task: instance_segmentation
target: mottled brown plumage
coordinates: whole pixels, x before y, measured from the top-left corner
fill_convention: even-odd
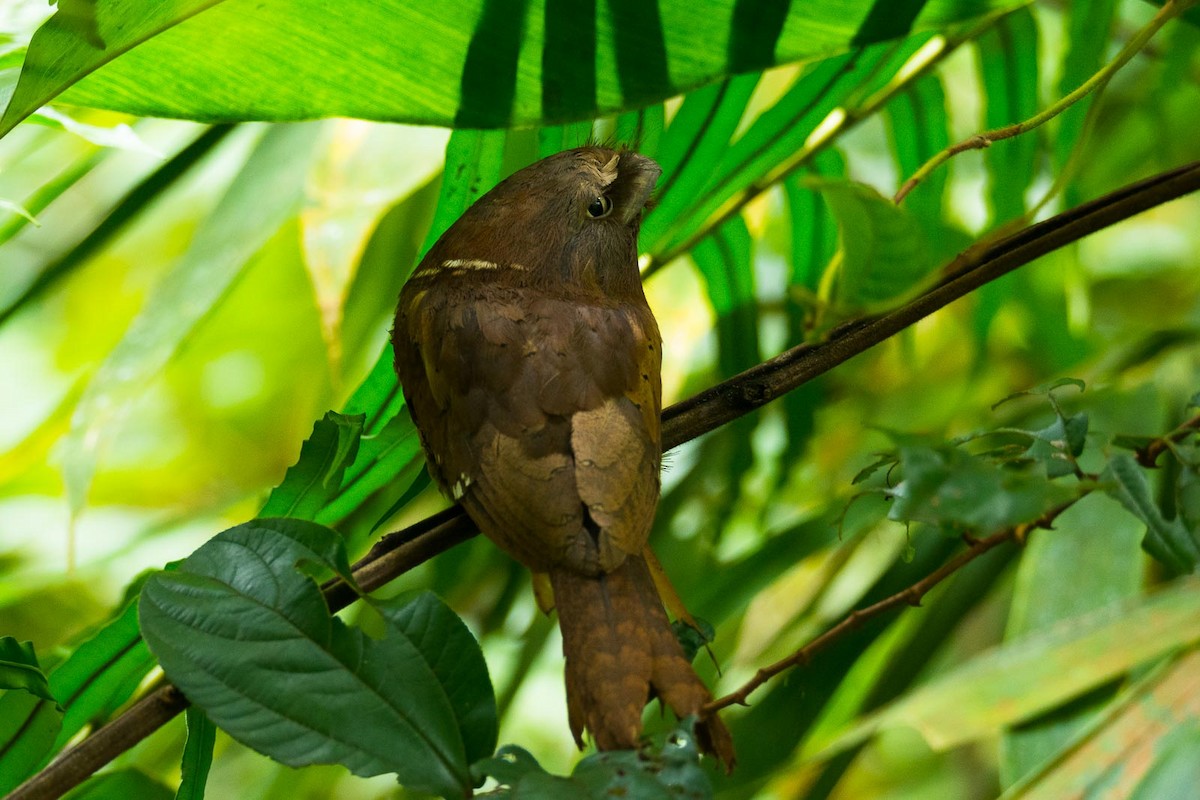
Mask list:
[[[393,330],[396,369],[438,485],[461,504],[485,534],[531,570],[550,574],[563,633],[570,725],[578,742],[587,728],[600,749],[633,748],[640,737],[642,708],[653,693],[680,715],[696,714],[710,695],[681,652],[642,557],[658,500],[661,447],[660,333],[642,291],[637,265],[637,234],[643,209],[661,170],[649,158],[599,147],[586,147],[553,155],[511,176],[473,205],[428,252],[402,291]],[[703,745],[729,765],[734,757],[727,730],[714,716],[697,727]]]

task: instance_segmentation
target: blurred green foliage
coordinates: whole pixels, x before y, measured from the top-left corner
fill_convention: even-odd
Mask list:
[[[6,107],[0,162],[0,620],[3,706],[31,725],[0,727],[0,775],[30,774],[78,733],[114,716],[155,666],[136,625],[137,576],[196,551],[216,534],[266,512],[331,525],[354,559],[378,537],[445,506],[429,486],[384,346],[397,291],[426,246],[494,182],[539,156],[595,138],[634,145],[664,165],[658,201],[642,232],[648,295],[665,335],[665,399],[674,402],[796,344],[821,340],[843,320],[904,302],[965,247],[1199,156],[1200,27],[1176,19],[1103,88],[1042,129],[951,160],[895,207],[888,198],[928,157],[975,132],[1023,120],[1086,80],[1157,11],[1144,1],[866,3],[856,19],[837,2],[797,3],[787,19],[753,3],[591,3],[577,21],[562,2],[394,4],[403,15],[342,20],[276,3],[164,3],[117,34],[114,24],[148,4],[127,0],[68,3],[35,35],[51,8],[26,0],[0,10],[0,104]],[[1059,797],[1119,780],[1129,798],[1193,791],[1200,752],[1195,616],[1200,496],[1193,415],[1200,372],[1200,201],[1190,196],[1094,234],[988,286],[771,405],[669,453],[653,544],[691,612],[715,625],[715,639],[696,665],[721,695],[848,615],[914,584],[972,540],[1082,497],[1020,546],[999,547],[953,575],[914,610],[872,618],[727,713],[740,754],[735,773],[699,775],[686,731],[649,712],[659,752],[647,762],[578,758],[567,730],[557,634],[535,608],[524,572],[484,540],[470,540],[378,591],[379,596],[429,588],[463,619],[480,644],[496,696],[504,764],[479,765],[514,797],[545,797],[576,783],[593,792],[629,767],[633,797],[679,785],[713,798]],[[340,767],[283,768],[218,732],[208,786],[210,797],[409,797],[390,777],[356,778]],[[77,796],[162,796],[178,783],[181,753],[202,760],[209,747],[178,720],[137,747]],[[380,614],[354,607],[339,616],[382,635]],[[1069,376],[1087,384],[1013,398],[995,401]],[[63,104],[16,123],[62,91]],[[492,740],[476,730],[472,758]]]

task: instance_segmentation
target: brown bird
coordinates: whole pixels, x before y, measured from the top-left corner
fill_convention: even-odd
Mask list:
[[[477,201],[432,247],[401,291],[394,327],[395,368],[437,484],[462,505],[484,534],[534,572],[549,574],[562,630],[570,727],[579,746],[586,728],[600,749],[632,749],[639,741],[643,706],[655,694],[679,716],[698,714],[711,695],[691,667],[671,629],[644,555],[660,489],[661,336],[642,289],[637,264],[637,237],[645,205],[661,171],[655,162],[638,154],[584,146],[548,157],[512,175]],[[731,767],[734,753],[728,731],[715,715],[700,719],[696,729],[701,746]]]

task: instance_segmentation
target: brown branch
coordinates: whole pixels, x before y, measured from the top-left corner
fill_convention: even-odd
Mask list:
[[[1168,434],[1153,440],[1135,451],[1135,457],[1138,463],[1147,468],[1153,469],[1157,467],[1157,460],[1162,453],[1171,448],[1173,444],[1178,443],[1200,429],[1200,413],[1182,424]]]
[[[943,281],[910,303],[890,313],[846,323],[833,331],[822,343],[800,345],[663,411],[664,448],[670,449],[741,417],[824,373],[985,284],[1052,251],[1148,209],[1200,189],[1200,161],[1139,181],[991,244],[970,250],[946,267]],[[163,685],[71,749],[12,793],[8,800],[54,800],[120,754],[161,727],[187,705],[173,687]],[[368,591],[478,533],[461,508],[456,506],[403,530],[385,536],[354,568],[355,579]],[[353,591],[339,583],[324,587],[331,608],[342,608],[355,598]]]
[[[968,549],[958,555],[924,578],[897,593],[864,608],[853,611],[837,624],[790,655],[758,670],[755,675],[738,689],[705,705],[700,713],[708,715],[734,704],[745,705],[748,696],[770,679],[793,667],[809,664],[814,656],[847,634],[859,628],[868,621],[903,606],[919,606],[923,597],[939,583],[983,554],[1008,541],[1023,542],[1030,531],[1037,528],[1050,528],[1055,518],[1085,495],[1076,498],[1047,512],[1035,521],[1011,527],[985,538],[972,540]]]

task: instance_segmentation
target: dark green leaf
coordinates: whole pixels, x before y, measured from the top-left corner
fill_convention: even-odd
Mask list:
[[[360,776],[394,772],[407,787],[447,795],[464,795],[472,784],[466,748],[478,749],[488,734],[462,728],[459,721],[495,718],[490,688],[481,656],[452,614],[433,614],[426,598],[410,618],[403,609],[385,603],[380,607],[387,628],[382,639],[372,639],[332,617],[316,584],[297,569],[298,564],[334,573],[349,581],[349,568],[340,537],[328,528],[300,520],[257,520],[221,533],[183,562],[177,571],[152,575],[143,589],[139,611],[144,636],[170,678],[229,735],[285,764],[341,763]],[[442,683],[469,675],[472,687]],[[443,661],[451,652],[462,662],[452,668]]]
[[[1200,562],[1200,544],[1187,529],[1179,518],[1166,520],[1151,495],[1149,484],[1143,471],[1128,454],[1122,453],[1113,456],[1101,477],[1108,493],[1116,499],[1148,527],[1142,547],[1154,557],[1174,570],[1181,572],[1192,572]]]
[[[174,800],[203,800],[209,771],[211,765],[215,740],[216,728],[201,709],[191,706],[185,712],[187,733],[181,765],[181,781]]]
[[[690,661],[694,660],[699,651],[714,641],[715,637],[715,628],[706,620],[698,618],[693,618],[697,628],[681,620],[677,620],[672,623],[672,630],[682,646],[686,658]]]
[[[363,429],[364,419],[362,415],[348,416],[329,411],[323,418],[314,423],[312,434],[303,442],[297,462],[289,468],[282,482],[274,489],[260,513],[264,517],[287,517],[311,520],[341,490],[343,475],[349,466],[355,462]]]

